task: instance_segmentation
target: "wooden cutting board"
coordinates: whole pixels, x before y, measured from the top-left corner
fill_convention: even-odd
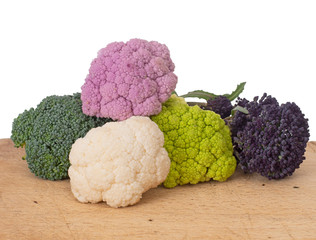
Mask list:
[[[160,187],[150,190],[144,194],[142,200],[134,206],[116,209],[109,207],[104,203],[92,204],[84,204],[77,201],[71,193],[69,180],[57,181],[42,180],[36,177],[28,170],[27,163],[20,158],[25,154],[23,149],[15,149],[10,139],[0,139],[0,239],[28,239],[32,240],[41,239],[122,239],[231,239],[316,239],[316,142],[309,142],[306,154],[307,158],[293,176],[278,181],[274,180],[270,181],[256,174],[244,175],[239,168],[228,181],[222,183],[213,181],[201,184],[181,186],[171,189]]]

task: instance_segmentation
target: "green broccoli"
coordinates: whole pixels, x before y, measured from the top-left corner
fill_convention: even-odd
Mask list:
[[[219,181],[224,181],[234,173],[236,166],[236,160],[233,154],[233,150],[232,141],[229,128],[225,124],[224,120],[217,114],[211,111],[202,110],[197,106],[189,107],[183,98],[172,95],[163,105],[162,111],[157,115],[150,117],[157,124],[164,134],[165,140],[164,146],[168,152],[171,163],[170,171],[163,185],[169,189],[178,185],[191,184],[208,181],[211,179]]]
[[[82,113],[82,103],[80,99],[80,93],[76,93],[72,95],[58,96],[54,95],[44,98],[38,106],[34,109],[26,110],[13,120],[11,138],[16,147],[25,147],[26,155],[26,161],[31,172],[44,179],[57,180],[68,178],[68,170],[70,163],[68,158],[72,145],[78,138],[83,137],[91,129],[102,125],[112,120],[108,118],[99,118],[88,116]]]

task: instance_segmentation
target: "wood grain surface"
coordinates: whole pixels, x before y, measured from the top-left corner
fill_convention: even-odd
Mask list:
[[[108,207],[106,203],[90,204],[84,204],[77,201],[71,193],[69,180],[57,181],[42,180],[34,176],[28,169],[26,161],[20,159],[25,153],[23,149],[15,149],[10,139],[0,139],[0,239],[31,239],[132,239],[236,239],[316,239],[316,142],[309,142],[306,154],[306,159],[293,176],[280,180],[269,180],[256,174],[250,175],[244,175],[239,168],[228,181],[221,183],[213,181],[201,184],[181,186],[171,189],[160,187],[150,190],[144,194],[142,200],[134,206],[116,209]]]

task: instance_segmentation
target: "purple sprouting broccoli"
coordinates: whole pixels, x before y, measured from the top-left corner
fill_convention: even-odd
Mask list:
[[[229,122],[230,127],[232,136],[232,138],[236,137],[238,131],[242,131],[245,126],[246,126],[247,122],[251,121],[252,117],[255,116],[259,116],[262,111],[264,106],[267,105],[279,105],[277,100],[273,97],[269,95],[269,96],[265,93],[262,97],[258,102],[259,97],[258,96],[254,97],[253,101],[250,101],[245,98],[238,98],[235,105],[233,109],[237,109],[241,106],[240,110],[246,110],[244,111],[234,111],[234,116],[230,118],[228,122]]]
[[[206,106],[202,106],[201,108],[205,110],[211,110],[220,115],[223,119],[230,116],[233,108],[233,106],[230,100],[225,96],[219,95],[221,96],[211,97],[207,100],[207,102]]]
[[[232,93],[228,94],[217,95],[213,93],[208,92],[201,90],[197,90],[193,91],[181,96],[181,97],[188,98],[188,97],[193,98],[198,98],[203,99],[207,101],[207,103],[202,103],[188,102],[189,105],[198,105],[204,110],[210,110],[220,115],[223,119],[228,117],[230,116],[233,109],[232,103],[231,102],[235,99],[241,94],[244,89],[246,82],[241,82]]]
[[[162,110],[162,103],[169,98],[176,87],[177,81],[177,76],[173,73],[175,66],[170,57],[170,53],[166,45],[153,41],[149,41],[138,39],[132,39],[127,42],[114,42],[109,44],[98,52],[98,56],[92,61],[88,75],[82,88],[81,99],[83,104],[82,109],[84,113],[91,116],[106,117],[118,120],[123,120],[133,116],[149,116],[157,114]]]
[[[261,98],[255,97],[253,101],[249,101],[245,99],[238,99],[237,105],[247,110],[248,114],[237,111],[233,117],[230,126],[232,130],[233,141],[240,165],[243,171],[249,173],[256,172],[270,179],[281,179],[292,174],[298,168],[305,158],[304,155],[306,146],[309,139],[309,131],[308,120],[297,105],[289,102],[280,105],[276,99],[265,94]]]
[[[304,155],[309,137],[309,129],[308,120],[296,104],[289,102],[279,105],[277,99],[265,93],[260,99],[256,97],[251,101],[244,98],[238,98],[234,107],[232,107],[230,101],[234,100],[243,91],[245,82],[238,85],[235,91],[230,94],[218,95],[200,90],[189,92],[181,97],[188,97],[199,98],[207,100],[207,104],[203,103],[188,102],[189,105],[198,105],[205,110],[211,110],[221,115],[230,129],[236,158],[243,171],[247,173],[252,173],[256,172],[270,179],[281,179],[292,174],[298,168],[305,158]]]

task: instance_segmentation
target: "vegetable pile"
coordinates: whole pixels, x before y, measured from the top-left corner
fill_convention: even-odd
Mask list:
[[[153,41],[138,39],[132,39],[127,42],[112,42],[99,51],[97,56],[92,62],[87,76],[81,88],[81,92],[63,96],[52,95],[44,98],[35,108],[31,108],[18,115],[13,121],[11,138],[16,147],[25,147],[26,159],[30,171],[42,179],[55,180],[70,178],[71,191],[78,201],[95,203],[104,201],[111,207],[124,207],[136,204],[147,190],[162,185],[167,188],[213,180],[223,182],[233,175],[238,165],[246,173],[258,173],[269,179],[280,179],[292,175],[305,159],[304,155],[309,136],[308,120],[295,103],[279,104],[275,98],[266,94],[251,101],[238,96],[243,92],[246,82],[242,83],[230,94],[218,95],[197,89],[179,97],[175,92],[178,78],[174,73],[175,66],[170,57],[170,52],[166,45]],[[206,102],[187,102],[185,98],[201,98]]]
[[[265,92],[261,98],[257,96],[251,101],[244,98],[238,98],[234,107],[231,105],[231,114],[224,119],[230,128],[234,149],[234,153],[242,170],[246,173],[252,173],[256,172],[269,179],[281,179],[287,176],[291,176],[300,165],[305,158],[304,154],[309,138],[309,129],[308,120],[297,105],[293,102],[289,102],[280,105],[276,99]],[[211,109],[215,111],[219,114],[223,114],[228,107],[232,95],[243,90],[245,83],[241,83],[231,95],[219,96],[202,91],[193,91],[184,96],[203,98],[210,97],[206,105],[201,106],[202,109]],[[218,105],[214,106],[217,101]],[[203,97],[200,93],[203,92]]]

